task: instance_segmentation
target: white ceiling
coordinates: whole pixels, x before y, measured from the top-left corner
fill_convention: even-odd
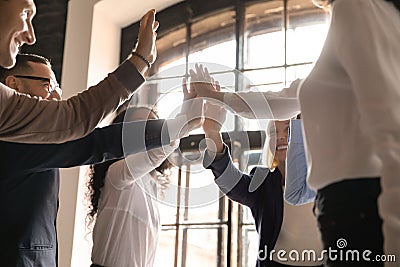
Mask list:
[[[147,10],[154,8],[158,11],[160,11],[179,2],[183,0],[99,0],[95,7],[97,9],[103,14],[107,14],[107,16],[119,26],[124,27],[136,21],[140,20],[141,16],[145,14]]]

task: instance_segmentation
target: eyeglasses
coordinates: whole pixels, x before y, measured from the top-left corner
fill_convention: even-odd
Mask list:
[[[19,78],[34,80],[37,80],[46,82],[50,85],[49,86],[47,90],[50,94],[56,92],[61,95],[62,93],[62,91],[57,82],[52,79],[44,77],[35,76],[23,75],[14,75],[14,77]]]

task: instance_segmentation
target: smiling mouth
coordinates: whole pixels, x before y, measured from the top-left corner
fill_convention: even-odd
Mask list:
[[[287,144],[283,145],[278,145],[276,148],[277,151],[283,150],[287,150],[288,146]]]

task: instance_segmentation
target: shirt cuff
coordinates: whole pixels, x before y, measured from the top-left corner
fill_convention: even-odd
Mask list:
[[[122,84],[128,91],[133,92],[137,90],[145,81],[145,79],[140,73],[134,65],[128,60],[127,60],[121,64],[113,73]]]
[[[206,150],[204,155],[203,162],[203,167],[205,168],[210,169],[217,173],[217,176],[220,176],[223,172],[231,159],[229,151],[226,145],[224,143],[224,151],[221,153],[210,152],[209,150]]]

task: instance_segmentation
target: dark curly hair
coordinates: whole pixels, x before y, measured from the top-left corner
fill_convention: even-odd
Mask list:
[[[89,179],[87,183],[87,189],[86,198],[90,201],[88,204],[88,208],[89,210],[86,218],[86,222],[89,229],[92,226],[98,211],[98,204],[101,193],[101,189],[103,188],[106,174],[110,166],[114,163],[121,159],[117,159],[106,161],[102,163],[91,165],[90,168]],[[166,158],[161,165],[151,172],[152,175],[157,181],[161,187],[161,191],[165,190],[170,182],[170,175],[169,171],[173,165]],[[121,111],[119,115],[114,119],[113,123],[118,123],[123,122],[126,114],[128,116],[141,109],[146,109],[154,114],[158,119],[158,115],[155,110],[147,107],[130,107],[126,110]]]

